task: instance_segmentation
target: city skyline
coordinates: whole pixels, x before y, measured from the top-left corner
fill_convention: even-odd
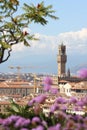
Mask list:
[[[7,62],[1,64],[0,67],[0,72],[11,72],[14,70],[11,70],[7,67],[10,66],[35,66],[38,68],[30,69],[21,70],[23,73],[23,71],[28,72],[36,72],[56,73],[57,75],[57,63],[58,45],[61,44],[63,42],[66,46],[67,52],[67,56],[68,60],[66,65],[68,66],[66,67],[71,69],[76,67],[74,66],[81,66],[83,63],[83,66],[86,65],[87,47],[87,17],[86,19],[87,10],[86,8],[87,2],[86,0],[80,1],[79,0],[75,1],[76,0],[71,1],[67,0],[63,1],[55,1],[49,0],[51,1],[45,0],[44,1],[44,3],[47,5],[52,4],[55,11],[55,15],[59,17],[59,20],[53,21],[55,20],[48,19],[49,23],[45,26],[43,26],[35,24],[30,25],[29,32],[30,30],[32,34],[33,33],[41,40],[37,41],[29,41],[31,47],[29,48],[24,47],[21,43],[17,46],[14,46],[13,51],[10,58]],[[36,0],[38,1],[33,0],[31,1],[29,1],[29,3],[38,3],[42,0]],[[39,66],[42,66],[43,68],[42,70]],[[28,4],[28,0],[26,0],[26,1]]]

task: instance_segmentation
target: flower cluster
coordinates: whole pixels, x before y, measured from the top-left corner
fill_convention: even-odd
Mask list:
[[[44,86],[43,90],[46,92],[49,92],[53,94],[57,94],[58,93],[58,89],[56,88],[52,88],[53,81],[52,80],[50,77],[45,77],[43,81]]]
[[[78,71],[78,76],[81,78],[87,78],[87,68],[82,68],[82,69]]]
[[[87,96],[79,98],[75,97],[69,97],[71,98],[61,96],[59,93],[54,94],[56,90],[54,91],[53,89],[53,94],[51,93],[49,93],[50,92],[52,82],[50,78],[46,78],[45,80],[45,84],[46,88],[48,85],[48,89],[45,89],[46,91],[46,93],[39,95],[30,100],[26,106],[20,109],[16,109],[16,107],[21,108],[15,103],[12,104],[16,106],[14,107],[16,110],[20,110],[19,112],[17,111],[14,113],[5,117],[6,118],[0,118],[0,130],[87,130]],[[50,95],[54,100],[48,104],[46,99],[50,99]],[[45,112],[44,111],[44,104],[47,105],[47,108]],[[47,90],[48,92],[47,94]],[[22,112],[22,116],[21,114]]]
[[[32,100],[36,101],[32,104],[32,108],[31,110],[33,114],[33,116],[28,115],[28,118],[23,117],[19,115],[13,115],[6,117],[8,118],[2,119],[1,117],[0,122],[0,124],[2,128],[2,129],[7,130],[87,130],[87,117],[85,116],[85,112],[83,115],[75,113],[78,112],[80,109],[80,111],[84,111],[87,112],[87,97],[86,97],[79,99],[72,97],[69,99],[61,97],[60,96],[55,98],[54,104],[53,104],[49,107],[50,109],[47,117],[44,112],[39,110],[40,111],[36,114],[35,110],[34,112],[35,107],[44,103],[47,98],[45,95],[40,95],[31,100],[28,104],[29,108],[30,107],[30,103]],[[77,109],[74,108],[77,107]],[[71,110],[71,113],[70,111],[68,110]],[[72,113],[73,110],[74,113]]]

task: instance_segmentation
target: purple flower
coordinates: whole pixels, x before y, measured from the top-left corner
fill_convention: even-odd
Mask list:
[[[57,94],[58,93],[58,89],[56,88],[51,88],[50,92],[53,94]]]
[[[63,104],[67,102],[66,101],[64,98],[60,97],[59,97],[54,101],[59,104]]]
[[[53,83],[51,78],[49,77],[45,77],[44,80],[44,85],[52,85],[52,83]]]
[[[13,121],[11,122],[16,122],[20,117],[21,116],[11,115],[9,118]]]
[[[84,124],[87,128],[87,117],[85,117],[84,120]]]
[[[86,125],[85,127],[83,123],[79,123],[77,124],[76,125],[76,130],[87,130],[87,129],[84,128],[87,128]]]
[[[44,103],[45,99],[47,98],[46,95],[42,95],[44,94],[40,95],[34,98],[35,102],[38,103]]]
[[[76,122],[78,121],[79,122],[83,119],[81,115],[75,115],[70,117]]]
[[[10,128],[6,126],[4,126],[3,128],[1,128],[1,130],[10,130]],[[4,129],[3,128],[4,128]]]
[[[21,127],[23,122],[24,122],[24,118],[20,117],[17,121],[14,126],[16,127],[14,128],[18,128]]]
[[[51,88],[51,86],[49,85],[45,85],[44,87],[44,91],[46,92],[50,92],[49,91]]]
[[[32,99],[28,104],[30,106],[31,106],[35,103],[40,103],[40,104],[44,103],[45,99],[47,98],[46,95],[42,95],[44,94],[40,95]]]
[[[35,115],[38,115],[41,109],[41,108],[39,104],[34,106],[34,111]]]
[[[27,119],[20,117],[17,121],[14,126],[15,126],[15,128],[25,127],[29,125],[30,123],[30,119]]]
[[[84,106],[84,102],[82,101],[78,101],[77,104],[78,106],[83,107]]]
[[[28,106],[32,106],[35,102],[35,100],[33,99],[28,102]]]
[[[19,129],[22,130],[28,130],[30,129],[24,128]]]
[[[83,98],[82,101],[85,106],[87,106],[87,96]]]
[[[37,97],[36,96],[35,101],[38,103],[43,103],[45,101],[46,97],[45,95],[41,95]]]
[[[66,109],[67,111],[67,106],[63,105],[62,104],[61,110],[65,111]]]
[[[40,125],[38,127],[31,129],[34,130],[44,130],[44,127]]]
[[[50,108],[50,112],[55,113],[53,112],[59,109],[59,107],[57,103],[53,104]]]
[[[2,124],[4,119],[1,119],[0,117],[0,124]]]
[[[67,114],[65,112],[61,111],[60,111],[57,116],[59,117],[57,118],[61,121],[67,120],[69,118]]]
[[[62,125],[58,124],[57,125],[49,127],[48,130],[61,130],[61,126]]]
[[[52,83],[52,79],[49,77],[45,77],[43,81],[44,85],[44,91],[47,91],[48,92],[51,88]]]
[[[67,121],[66,126],[67,130],[74,130],[75,126],[75,122],[74,121],[70,119],[70,120]]]
[[[9,126],[12,122],[12,121],[9,116],[8,118],[4,119],[2,123],[3,126]]]
[[[84,68],[78,71],[78,76],[81,78],[87,78],[87,68]]]
[[[71,97],[70,102],[71,103],[77,103],[77,98],[75,97]]]
[[[42,123],[43,126],[47,127],[47,123],[44,119],[42,122]]]
[[[32,123],[40,123],[40,118],[38,117],[33,117],[32,119]]]
[[[25,119],[22,125],[24,127],[28,126],[30,123],[30,119]]]

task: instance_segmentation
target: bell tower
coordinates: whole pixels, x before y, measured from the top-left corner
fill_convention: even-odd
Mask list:
[[[62,44],[58,46],[58,54],[57,58],[58,66],[58,77],[62,77],[66,76],[66,64],[67,60],[66,51],[66,46]]]

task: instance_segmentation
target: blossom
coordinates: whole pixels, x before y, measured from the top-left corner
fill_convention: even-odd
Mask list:
[[[1,125],[3,121],[4,120],[0,118],[0,123]]]
[[[78,71],[78,76],[81,78],[87,78],[87,68],[84,68]]]
[[[46,97],[46,95],[42,94],[34,98],[35,102],[38,103],[43,103],[45,101]]]
[[[51,88],[50,92],[53,94],[57,94],[58,92],[58,88]]]
[[[85,106],[87,106],[87,96],[83,98],[82,101]]]
[[[66,102],[66,100],[64,98],[60,97],[59,97],[57,98],[56,98],[55,102],[61,104],[67,103]]]
[[[10,130],[10,128],[6,126],[5,126],[1,128],[1,130]],[[5,129],[3,129],[3,128],[4,128]]]
[[[69,118],[67,114],[65,112],[61,111],[60,111],[57,116],[59,120],[63,123],[65,119],[66,120]]]
[[[52,83],[52,79],[49,77],[45,77],[43,81],[44,87],[44,91],[48,92],[51,88]]]
[[[76,97],[71,97],[70,99],[70,103],[77,103],[77,101],[78,101]]]
[[[41,109],[40,105],[38,104],[39,105],[35,105],[34,108],[34,112],[37,116],[38,115]]]
[[[28,33],[28,28],[27,27],[23,29],[23,34],[24,36],[30,33]]]
[[[78,122],[79,120],[79,122],[83,120],[82,116],[80,115],[75,115],[70,117],[76,122]]]
[[[26,119],[22,117],[20,117],[17,121],[14,126],[15,126],[15,128],[25,127],[29,125],[30,123],[30,119]]]
[[[49,127],[48,130],[61,130],[61,126],[62,125],[58,124],[57,125]]]
[[[33,130],[44,130],[44,127],[40,125],[38,126],[37,127],[32,129]]]
[[[40,104],[44,103],[45,99],[47,98],[46,95],[42,94],[34,98],[30,101],[28,103],[29,106],[31,106],[35,103],[40,103]]]
[[[4,119],[2,123],[3,126],[9,126],[12,122],[12,121],[9,116],[8,118]]]
[[[32,106],[35,102],[35,99],[33,99],[28,102],[28,106]]]
[[[20,117],[21,116],[11,115],[10,118],[12,121],[12,122],[16,122]]]
[[[59,107],[57,103],[54,103],[50,108],[50,112],[52,112],[52,113],[57,110],[59,109]]]
[[[46,127],[47,127],[47,122],[44,120],[42,120],[42,125]]]
[[[85,117],[84,120],[84,124],[87,128],[87,117]]]
[[[77,102],[77,105],[81,107],[85,106],[84,105],[84,102],[80,100],[80,101]]]
[[[61,110],[66,111],[67,110],[67,106],[63,105],[62,104]]]
[[[32,119],[32,123],[40,123],[40,118],[38,117],[33,117]]]
[[[75,122],[72,120],[68,120],[68,123],[67,121],[66,126],[67,130],[74,130],[75,126]]]
[[[22,130],[28,130],[30,129],[24,128],[19,129]]]

